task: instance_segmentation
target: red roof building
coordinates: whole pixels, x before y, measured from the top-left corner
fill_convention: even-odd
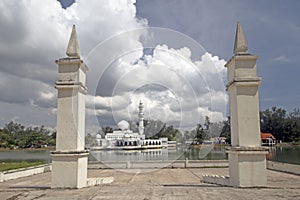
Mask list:
[[[264,145],[271,146],[276,144],[276,138],[270,133],[265,133],[261,132],[261,141],[262,145]]]

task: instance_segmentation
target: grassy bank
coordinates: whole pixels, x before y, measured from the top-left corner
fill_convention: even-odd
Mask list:
[[[43,150],[54,151],[55,149],[55,147],[51,147],[53,146],[49,147],[35,148],[19,148],[15,149],[5,148],[0,148],[0,151],[25,151],[23,150],[28,151],[45,151]]]
[[[29,167],[34,166],[45,164],[46,163],[42,162],[38,161],[40,162],[4,162],[0,163],[0,171],[6,171],[16,169]]]

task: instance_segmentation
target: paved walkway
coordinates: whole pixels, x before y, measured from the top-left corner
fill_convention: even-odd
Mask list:
[[[300,199],[300,176],[277,172],[268,170],[268,187],[264,188],[250,188],[246,189],[227,187],[203,183],[201,181],[203,174],[209,174],[228,175],[228,168],[188,168],[186,169],[162,169],[146,173],[138,172],[138,170],[132,171],[128,173],[111,169],[99,170],[89,170],[88,177],[100,177],[113,176],[115,180],[112,184],[103,186],[97,186],[75,190],[69,189],[65,190],[59,189],[50,189],[51,173],[41,174],[0,183],[0,199],[7,199],[11,200],[22,199],[27,200],[32,199],[43,200],[94,199],[92,200],[105,199],[139,200],[162,199],[253,199]]]

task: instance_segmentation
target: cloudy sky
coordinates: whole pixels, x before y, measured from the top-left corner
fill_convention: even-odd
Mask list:
[[[137,121],[137,105],[139,100],[143,100],[145,107],[145,118],[160,119],[183,129],[191,127],[208,115],[214,121],[223,120],[228,114],[228,103],[225,89],[226,75],[225,63],[232,55],[236,23],[240,21],[247,39],[250,53],[259,55],[258,66],[258,73],[263,80],[260,90],[260,108],[264,109],[274,106],[282,107],[290,111],[294,108],[299,108],[300,88],[298,83],[300,56],[300,24],[299,17],[300,1],[266,0],[267,1],[255,0],[250,1],[232,0],[221,1],[216,0],[84,0],[59,2],[55,0],[14,0],[0,0],[0,127],[11,120],[27,125],[45,125],[55,127],[56,111],[56,91],[53,86],[57,78],[57,67],[54,61],[65,56],[65,51],[70,35],[72,24],[76,24],[81,56],[89,67],[88,77],[87,114],[87,132],[97,130],[102,125],[113,125],[122,119]]]

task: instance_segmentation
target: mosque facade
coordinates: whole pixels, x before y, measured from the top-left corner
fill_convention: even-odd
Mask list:
[[[127,121],[123,120],[118,123],[119,130],[114,131],[111,133],[107,133],[103,139],[100,134],[96,134],[96,146],[90,148],[94,150],[101,149],[113,150],[116,149],[122,150],[147,149],[151,149],[167,147],[168,143],[168,138],[150,139],[146,139],[144,132],[144,126],[143,122],[144,118],[144,105],[140,100],[139,106],[139,110],[138,117],[139,121],[138,132],[134,132],[129,128],[129,124]]]

